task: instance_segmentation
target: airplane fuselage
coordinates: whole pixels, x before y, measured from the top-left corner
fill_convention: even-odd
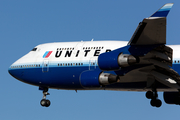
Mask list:
[[[85,71],[90,71],[92,70],[101,71],[98,66],[97,61],[98,57],[101,53],[108,52],[127,45],[127,41],[94,41],[86,42],[80,41],[82,42],[66,42],[52,43],[42,44],[37,46],[31,51],[27,54],[18,60],[10,66],[9,70],[12,76],[23,82],[38,86],[60,89],[69,89],[80,90],[85,88],[81,84],[80,79],[80,75]],[[89,88],[92,89],[98,89],[117,90],[144,91],[148,89],[146,79],[147,74],[142,73],[141,75],[136,75],[136,73],[132,71],[133,72],[127,73],[130,75],[122,76],[120,81],[115,84],[107,85],[106,87],[102,86],[98,88]],[[178,68],[178,54],[177,50],[180,46],[176,45],[171,47],[175,49],[174,55],[173,59],[177,61],[177,62],[173,64],[173,68]],[[171,91],[165,85],[159,84],[159,90]],[[113,71],[105,71],[108,73],[117,74]]]

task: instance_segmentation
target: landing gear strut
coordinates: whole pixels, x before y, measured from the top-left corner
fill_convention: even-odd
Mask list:
[[[46,98],[47,95],[51,95],[48,93],[48,88],[44,88],[43,91],[43,98],[40,102],[41,106],[45,107],[49,107],[50,105],[51,104],[49,100],[47,99]]]
[[[154,91],[147,91],[146,93],[146,97],[149,99],[151,99],[150,104],[154,107],[160,107],[162,104],[161,100],[158,99],[158,95],[156,89],[152,90]]]

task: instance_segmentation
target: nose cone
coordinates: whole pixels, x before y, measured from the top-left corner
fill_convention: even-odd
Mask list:
[[[23,74],[22,65],[22,64],[24,60],[22,56],[21,58],[15,61],[8,69],[9,74],[13,77],[21,81],[22,81],[22,76],[23,78],[22,74],[23,76],[22,72]]]
[[[8,70],[9,74],[15,78],[19,80],[20,75],[18,71],[15,70],[15,67],[11,66],[8,68]]]
[[[13,76],[12,73],[11,67],[10,68],[9,66],[8,71],[11,76]]]

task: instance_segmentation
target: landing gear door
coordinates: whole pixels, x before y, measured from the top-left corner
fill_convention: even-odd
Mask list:
[[[49,60],[44,60],[42,66],[42,72],[48,72],[49,70]]]
[[[96,64],[97,60],[95,58],[91,58],[89,61],[89,70],[93,70],[96,69]]]

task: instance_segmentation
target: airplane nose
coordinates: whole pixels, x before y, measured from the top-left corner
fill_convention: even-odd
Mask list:
[[[11,75],[12,75],[12,71],[10,66],[8,69],[8,73]]]
[[[10,66],[8,70],[9,74],[13,77],[19,80],[20,80],[20,78],[21,76],[19,71],[17,70],[12,66]]]
[[[15,77],[13,73],[13,72],[11,65],[8,69],[8,73],[12,76]]]

